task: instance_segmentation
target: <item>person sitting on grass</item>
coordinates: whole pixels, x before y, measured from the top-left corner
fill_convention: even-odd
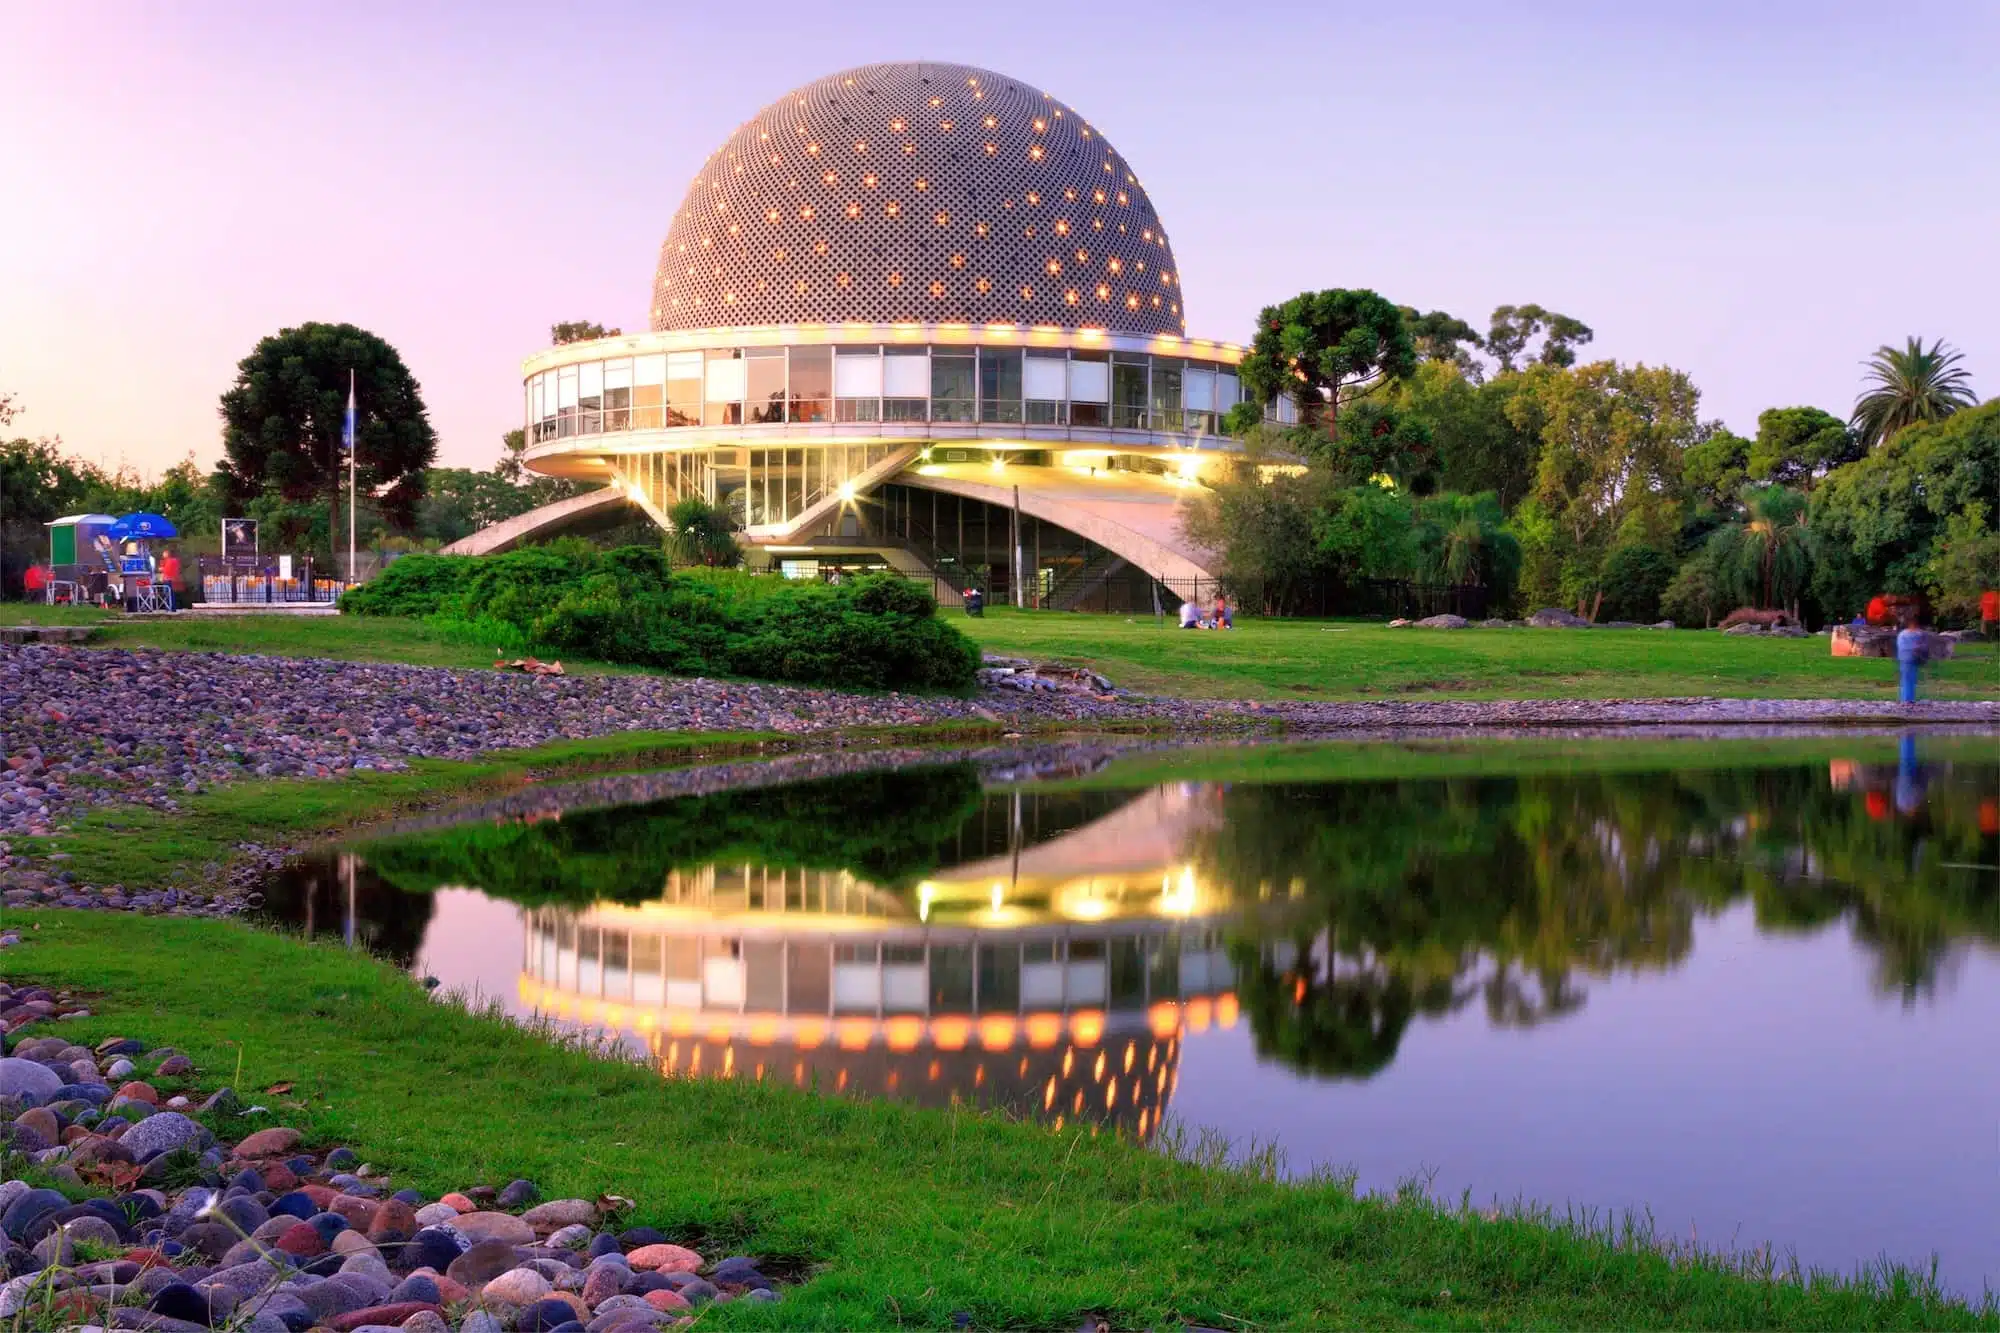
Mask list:
[[[1233,622],[1230,610],[1224,597],[1218,595],[1215,602],[1213,617],[1213,627],[1224,630],[1233,629]]]
[[[1179,628],[1183,630],[1197,629],[1201,627],[1199,605],[1190,597],[1182,601],[1179,611]]]

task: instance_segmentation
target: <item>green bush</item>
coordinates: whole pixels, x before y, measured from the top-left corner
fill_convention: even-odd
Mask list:
[[[968,688],[980,663],[977,648],[957,630],[938,618],[935,600],[925,588],[894,575],[871,575],[832,587],[712,569],[674,571],[660,549],[634,546],[602,552],[582,542],[560,542],[489,557],[405,556],[372,583],[347,595],[340,604],[347,613],[426,617],[446,629],[501,646],[662,668],[676,673],[721,675],[854,688]]]
[[[373,580],[342,595],[339,609],[346,614],[420,617],[438,614],[447,602],[462,592],[477,563],[476,558],[461,556],[407,555],[386,566]]]
[[[1599,609],[1600,619],[1650,623],[1660,620],[1662,599],[1675,575],[1675,564],[1671,556],[1651,546],[1632,544],[1618,547],[1606,559],[1601,578],[1603,601]]]

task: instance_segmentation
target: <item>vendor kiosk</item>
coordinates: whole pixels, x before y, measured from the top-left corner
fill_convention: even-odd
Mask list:
[[[50,534],[50,578],[46,594],[50,603],[72,602],[78,603],[103,597],[117,571],[115,565],[106,565],[99,539],[109,544],[109,531],[120,521],[110,514],[86,513],[63,517],[46,524]]]

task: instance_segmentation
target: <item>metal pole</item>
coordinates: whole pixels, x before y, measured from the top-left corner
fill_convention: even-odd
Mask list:
[[[1012,537],[1012,580],[1014,587],[1014,602],[1018,610],[1025,607],[1025,586],[1024,582],[1020,522],[1020,490],[1017,483],[1013,488]]]
[[[355,507],[358,442],[358,438],[351,441],[348,449],[350,478],[350,525],[349,560],[346,574],[348,583],[356,582],[356,511]],[[350,401],[355,397],[355,371],[350,369]]]

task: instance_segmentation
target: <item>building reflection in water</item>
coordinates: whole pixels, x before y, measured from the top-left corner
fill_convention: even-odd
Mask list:
[[[1216,818],[1214,791],[1177,785],[1125,796],[1106,813],[1032,846],[1015,837],[1002,853],[950,865],[901,893],[864,882],[848,872],[737,865],[670,873],[660,900],[640,906],[542,907],[526,911],[519,997],[524,1009],[559,1020],[637,1033],[667,1074],[783,1080],[800,1086],[919,1102],[997,1107],[1057,1123],[1086,1122],[1149,1139],[1173,1095],[1183,1034],[1236,1023],[1236,999],[1219,921],[1228,904],[1203,886],[1182,856],[1189,834]],[[1020,829],[1035,824],[1035,794],[1011,792],[988,805]],[[974,831],[970,845],[989,850],[996,840]]]

